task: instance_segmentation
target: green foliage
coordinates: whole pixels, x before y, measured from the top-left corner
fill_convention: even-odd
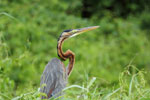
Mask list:
[[[140,16],[136,17],[130,16],[126,19],[120,18],[112,18],[113,15],[101,6],[94,6],[102,8],[96,8],[92,7],[91,12],[94,9],[104,9],[103,13],[105,17],[99,16],[98,10],[94,10],[96,13],[89,19],[85,19],[78,17],[82,15],[81,10],[84,3],[78,0],[72,0],[68,1],[64,0],[43,0],[45,1],[37,0],[4,0],[0,2],[0,72],[0,99],[25,100],[23,99],[32,100],[40,99],[40,94],[38,90],[41,76],[45,65],[54,57],[57,57],[56,47],[57,43],[57,39],[63,30],[68,29],[80,28],[88,26],[97,25],[101,26],[99,29],[85,33],[80,36],[75,37],[66,41],[63,47],[64,51],[68,49],[68,48],[75,52],[76,56],[76,61],[74,69],[69,79],[69,83],[67,88],[65,98],[67,99],[100,100],[98,99],[107,100],[114,100],[118,99],[133,100],[145,100],[150,98],[149,91],[150,91],[149,66],[150,57],[149,22],[149,12],[143,12]],[[110,7],[114,3],[110,2],[102,1],[101,5]],[[69,62],[64,62],[66,66]]]
[[[78,85],[71,85],[67,87],[63,90],[67,95],[61,100],[117,100],[115,99],[120,100],[124,99],[127,100],[149,100],[150,98],[150,94],[149,96],[150,91],[146,86],[146,82],[144,76],[144,71],[138,69],[134,66],[131,64],[129,64],[119,76],[119,86],[115,87],[114,85],[113,88],[102,88],[101,86],[100,90],[96,83],[96,81],[98,81],[100,80],[95,77],[91,78],[89,78],[87,74],[87,80],[82,83],[82,86]],[[39,89],[32,92],[29,92],[16,97],[11,100],[40,100],[40,94]],[[49,99],[52,100],[59,100],[59,98],[54,99],[54,98]]]
[[[149,30],[150,28],[150,23],[147,22],[150,20],[150,13],[144,12],[141,17],[140,19],[141,21],[141,28],[144,29]]]

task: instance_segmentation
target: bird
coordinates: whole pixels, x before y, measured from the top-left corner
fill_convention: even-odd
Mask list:
[[[98,28],[100,26],[89,26],[91,27],[87,27],[78,29],[71,29],[63,31],[58,39],[57,44],[57,51],[58,57],[61,59],[55,58],[54,58],[50,61],[48,63],[45,68],[41,77],[40,87],[40,91],[42,95],[41,98],[42,99],[57,98],[61,97],[64,93],[63,94],[63,90],[66,86],[68,82],[68,78],[70,75],[74,66],[75,60],[75,54],[70,50],[69,49],[65,52],[63,52],[62,47],[63,44],[65,40],[66,40],[73,37],[85,32],[88,31]],[[67,67],[66,68],[63,62],[63,61],[67,61],[65,60],[69,59],[69,63]]]

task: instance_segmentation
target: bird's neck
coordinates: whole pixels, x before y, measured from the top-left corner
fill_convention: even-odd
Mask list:
[[[64,54],[62,48],[63,43],[65,39],[66,38],[61,38],[58,40],[57,47],[57,53],[59,57],[63,60],[66,60],[67,58]]]
[[[67,69],[67,73],[69,76],[71,72],[75,62],[75,57],[74,53],[70,50],[68,50],[64,53],[62,49],[62,46],[65,39],[68,39],[66,38],[60,38],[58,41],[57,47],[57,51],[58,55],[61,59],[65,61],[65,60],[69,58],[69,64]]]

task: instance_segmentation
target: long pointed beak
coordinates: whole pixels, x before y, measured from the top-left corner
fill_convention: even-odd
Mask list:
[[[99,28],[99,26],[90,26],[92,27],[87,27],[78,29],[74,29],[77,31],[74,33],[69,37],[73,37],[80,34],[88,31],[93,30],[97,28]]]

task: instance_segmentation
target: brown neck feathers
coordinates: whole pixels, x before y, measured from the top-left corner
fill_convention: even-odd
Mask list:
[[[69,76],[73,68],[75,60],[75,56],[73,52],[70,50],[68,50],[64,53],[63,54],[62,45],[65,39],[68,39],[66,38],[60,37],[58,41],[57,47],[57,51],[58,55],[61,59],[65,61],[65,60],[69,58],[69,64],[67,70],[67,72],[68,76]]]

